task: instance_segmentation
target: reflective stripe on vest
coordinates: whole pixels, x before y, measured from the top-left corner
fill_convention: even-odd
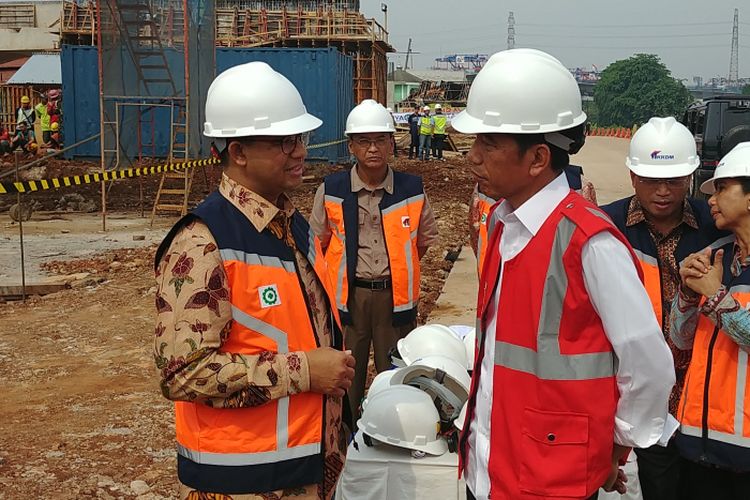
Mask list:
[[[444,135],[446,130],[447,122],[447,117],[442,114],[437,114],[433,117],[434,119],[434,134]]]
[[[537,351],[497,340],[495,347],[495,364],[504,367],[534,375],[542,380],[588,380],[615,376],[616,364],[614,353],[609,352],[565,355],[560,353],[559,341],[560,325],[563,309],[563,303],[567,292],[568,284],[563,258],[576,227],[569,219],[562,218],[557,226],[548,269],[546,275],[537,339]]]
[[[335,270],[334,280],[335,296],[335,303],[338,309],[345,312],[348,311],[348,299],[349,289],[347,277],[347,272],[346,237],[344,228],[343,199],[335,196],[326,194],[324,198],[325,209],[329,223],[329,227],[333,233],[326,251],[325,257],[328,263],[329,271],[333,272]]]
[[[420,280],[419,259],[416,243],[422,208],[424,204],[424,194],[419,194],[395,204],[381,211],[385,239],[388,252],[392,283],[394,312],[402,312],[416,308],[419,293]],[[408,228],[408,232],[402,230]]]
[[[428,116],[424,117],[421,117],[420,122],[420,135],[432,135],[433,131],[433,125],[432,118]]]

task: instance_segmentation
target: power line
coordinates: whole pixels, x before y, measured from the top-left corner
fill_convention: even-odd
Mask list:
[[[673,27],[696,26],[721,25],[729,25],[730,23],[726,21],[718,21],[714,22],[677,23],[649,24],[615,24],[611,25],[599,24],[572,24],[550,23],[516,23],[516,27],[526,27],[563,28],[590,28],[599,29],[626,28],[630,29],[635,28],[658,28]]]
[[[609,34],[605,35],[595,34],[591,35],[587,34],[559,34],[537,33],[526,33],[522,31],[517,33],[520,37],[527,36],[532,37],[555,38],[606,38],[610,39],[615,38],[619,39],[622,38],[683,38],[706,37],[728,36],[731,34],[726,32],[716,33],[702,33],[697,34],[693,33],[685,34],[671,34],[649,35],[639,35],[635,34],[623,35],[617,35]]]

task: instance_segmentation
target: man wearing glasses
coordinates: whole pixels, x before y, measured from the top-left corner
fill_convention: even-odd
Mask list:
[[[376,369],[380,372],[390,367],[389,350],[415,326],[420,288],[420,259],[437,238],[437,225],[425,194],[421,178],[392,170],[388,164],[393,152],[392,137],[395,131],[390,115],[382,105],[372,100],[365,100],[351,111],[348,117],[345,132],[349,139],[349,149],[357,162],[351,170],[334,173],[326,177],[316,193],[310,223],[322,242],[335,290],[336,302],[344,328],[345,347],[351,349],[356,360],[355,375],[349,394],[349,400],[355,417],[364,393],[370,348],[372,342]]]
[[[223,174],[219,189],[173,227],[156,253],[156,320],[154,356],[160,372],[162,395],[174,401],[180,499],[230,497],[236,499],[286,498],[293,490],[295,498],[330,499],[343,465],[346,435],[340,422],[347,422],[348,404],[344,396],[354,374],[354,358],[343,347],[343,339],[330,280],[320,244],[285,193],[301,185],[308,133],[321,125],[321,121],[308,113],[298,92],[292,83],[265,63],[255,62],[234,67],[217,76],[207,93],[205,132],[222,164]]]
[[[676,348],[669,335],[670,306],[680,285],[679,263],[690,254],[700,251],[722,236],[715,227],[707,204],[703,201],[687,197],[691,175],[700,163],[693,137],[688,129],[671,117],[661,118],[653,117],[632,138],[626,163],[629,168],[635,195],[603,207],[634,248],[644,272],[644,284],[674,359],[676,382],[670,394],[669,409],[671,415],[675,417],[686,373],[691,357],[691,351],[684,351]],[[639,476],[644,500],[676,500],[683,497],[680,476],[682,461],[673,442],[666,447],[655,445],[645,449],[637,449]]]

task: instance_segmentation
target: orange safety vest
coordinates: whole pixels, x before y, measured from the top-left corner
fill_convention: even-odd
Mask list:
[[[393,298],[393,325],[408,324],[415,321],[420,289],[420,266],[417,245],[417,236],[425,197],[421,178],[400,172],[394,172],[394,194],[385,192],[379,205],[386,249],[388,254]],[[358,208],[357,194],[351,190],[351,172],[347,170],[326,176],[324,180],[325,210],[332,236],[325,255],[335,288],[335,301],[343,324],[353,324],[348,304],[356,273],[358,246]]]
[[[487,245],[489,237],[488,224],[491,208],[497,201],[481,193],[477,193],[478,199],[478,205],[477,210],[479,214],[479,222],[477,244],[476,255],[479,276],[481,274],[487,250]]]
[[[676,443],[682,455],[691,460],[710,464],[740,472],[750,472],[750,386],[748,382],[748,352],[740,348],[736,342],[705,315],[698,313],[698,322],[694,339],[692,359],[687,373],[685,386],[676,416],[680,422],[680,432],[677,436]],[[750,308],[750,268],[745,268],[737,278],[731,276],[730,268],[734,253],[734,236],[717,242],[712,248],[724,248],[724,277],[722,281],[741,306],[746,309]]]
[[[320,393],[306,392],[272,400],[259,406],[226,409],[209,407],[205,404],[179,401],[175,403],[178,450],[178,471],[181,482],[198,490],[222,493],[257,493],[321,482],[323,472],[324,399]],[[264,352],[281,353],[312,350],[319,346],[297,271],[293,250],[267,230],[258,233],[242,213],[216,191],[174,228],[162,244],[157,259],[168,247],[175,233],[190,220],[197,218],[206,223],[218,245],[228,280],[232,310],[232,327],[221,348],[221,352],[254,355]],[[319,242],[302,216],[297,211],[292,218],[292,233],[298,249],[306,255],[328,296],[330,306],[334,301],[325,262]],[[342,348],[340,327],[336,310],[331,308],[331,320],[335,347]]]

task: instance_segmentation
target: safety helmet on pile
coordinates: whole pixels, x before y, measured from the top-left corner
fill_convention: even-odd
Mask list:
[[[471,381],[465,365],[445,356],[426,356],[415,361],[408,366],[396,370],[390,381],[392,385],[403,384],[419,388],[430,395],[437,408],[442,423],[450,424],[457,418],[461,408],[468,399]]]
[[[297,88],[284,76],[263,62],[251,62],[232,67],[217,76],[208,89],[205,108],[204,136],[218,139],[253,136],[288,136],[309,132],[319,127],[322,121],[308,113]]]
[[[377,132],[391,133],[395,132],[393,117],[383,105],[371,99],[364,100],[351,111],[347,117],[345,135],[365,133],[379,133]]]
[[[586,122],[586,115],[583,111],[580,90],[574,77],[563,64],[551,55],[532,49],[511,49],[494,54],[475,78],[470,89],[465,110],[453,118],[452,125],[458,132],[470,134],[488,133],[527,134],[544,134],[546,142],[568,152],[575,141],[557,132],[574,128]]]
[[[398,356],[392,356],[392,362],[397,366],[406,366],[418,359],[427,356],[436,355],[449,357],[463,366],[467,364],[465,348],[462,341],[457,337],[449,327],[438,324],[420,325],[403,338],[397,341],[396,349]]]
[[[21,97],[21,103],[24,104],[30,103],[30,98],[27,96],[25,95]]]
[[[476,329],[471,327],[471,330],[464,336],[462,340],[464,344],[466,352],[467,358],[467,370],[473,371],[474,367],[474,363],[476,352]]]
[[[631,139],[626,164],[629,169],[638,176],[652,178],[675,178],[691,175],[698,167],[700,162],[696,149],[696,144],[692,133],[682,124],[673,117],[652,117],[648,122],[638,129]]]
[[[398,370],[399,369],[391,369],[378,373],[373,379],[362,403],[362,408],[364,409],[368,403],[370,397],[386,388],[391,386],[391,380]]]
[[[59,123],[57,122],[53,122],[50,126],[51,131],[58,131],[59,129]]]
[[[468,402],[464,404],[459,413],[459,416],[454,420],[453,425],[457,430],[462,431],[464,427],[466,417]]]
[[[428,394],[414,387],[403,385],[393,385],[372,396],[356,425],[364,436],[365,443],[370,445],[372,439],[389,445],[418,451],[437,456],[444,454],[448,449],[446,441],[439,435],[440,419],[438,412]]]
[[[720,179],[729,178],[733,178],[750,177],[750,142],[743,142],[738,144],[728,153],[721,159],[715,170],[712,178],[706,181],[701,185],[700,189],[703,193],[711,195],[715,193],[715,181]]]

